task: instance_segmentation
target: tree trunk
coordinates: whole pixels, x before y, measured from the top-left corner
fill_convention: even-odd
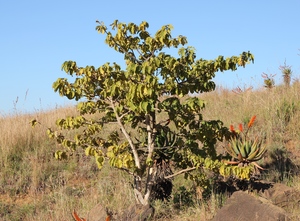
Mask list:
[[[153,185],[155,185],[156,174],[157,172],[155,168],[156,167],[150,167],[148,170],[147,178],[145,183],[143,183],[141,177],[137,176],[134,177],[134,192],[135,198],[138,204],[147,205],[149,205],[152,193]]]

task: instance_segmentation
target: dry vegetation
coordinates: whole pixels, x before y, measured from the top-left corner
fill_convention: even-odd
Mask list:
[[[126,175],[116,170],[109,170],[106,166],[102,171],[98,170],[92,159],[87,157],[81,152],[76,153],[73,158],[68,161],[58,161],[53,158],[53,152],[57,147],[55,143],[47,138],[46,129],[41,125],[32,130],[29,121],[36,117],[41,122],[49,127],[54,126],[55,120],[65,116],[76,115],[75,108],[67,107],[54,110],[29,114],[18,114],[1,116],[0,123],[0,220],[72,220],[71,212],[74,208],[82,216],[86,217],[89,210],[99,203],[119,213],[135,201],[131,191],[130,181]],[[208,119],[221,119],[227,127],[231,124],[246,123],[253,115],[257,115],[256,133],[265,138],[268,149],[267,156],[259,163],[269,169],[260,176],[265,180],[276,182],[282,182],[299,189],[299,176],[297,172],[300,156],[300,86],[297,82],[289,87],[280,86],[269,89],[252,90],[235,92],[225,89],[219,88],[214,92],[201,95],[207,102],[207,106],[204,112],[204,117]],[[209,220],[227,196],[220,194],[212,193],[207,201],[202,201],[195,186],[178,175],[174,182],[175,185],[172,198],[169,204],[157,201],[155,220]]]

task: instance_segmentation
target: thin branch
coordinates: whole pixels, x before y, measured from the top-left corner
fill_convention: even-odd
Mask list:
[[[126,168],[122,168],[124,167],[120,168],[118,168],[126,172],[130,175],[134,175],[134,173],[130,171]]]
[[[120,120],[121,119],[125,116],[131,112],[129,111],[126,112],[120,116]]]
[[[151,194],[154,183],[155,175],[156,177],[157,170],[152,167],[148,169],[148,172],[146,185],[146,189],[144,197],[144,199],[148,201],[149,198]]]
[[[136,50],[140,55],[141,56],[143,57],[145,63],[146,62],[150,59],[150,58],[154,56],[154,51],[150,52],[149,56],[146,58],[139,49],[140,48],[136,48]]]
[[[177,172],[171,175],[163,177],[166,179],[169,179],[176,176],[181,174],[184,173],[191,171],[196,169],[198,167],[191,167],[193,168],[188,168]]]
[[[141,193],[142,192],[140,192],[136,189],[134,189],[134,191],[135,195],[134,193],[137,202],[139,202],[143,205],[147,205],[148,203],[143,197]]]
[[[138,155],[137,150],[130,136],[127,132],[124,126],[121,121],[121,119],[118,114],[115,108],[114,103],[112,99],[109,99],[112,108],[116,116],[116,117],[118,124],[119,125],[121,130],[128,142],[132,150],[134,157],[135,163],[138,169],[142,169],[141,168],[140,160]]]

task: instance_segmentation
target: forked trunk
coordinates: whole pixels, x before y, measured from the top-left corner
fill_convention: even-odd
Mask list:
[[[172,178],[165,178],[173,174],[169,162],[161,158],[157,158],[153,164],[153,166],[148,169],[147,180],[143,183],[140,178],[136,176],[135,178],[134,193],[137,203],[143,205],[149,205],[152,200],[169,200],[172,190],[173,186],[172,182]]]
[[[142,182],[142,181],[141,177],[137,176],[135,176],[134,181],[134,192],[135,198],[138,204],[147,205],[149,205],[152,193],[153,185],[155,185],[156,181],[155,179],[156,175],[156,169],[152,167],[150,167],[148,171],[147,178],[145,182]]]

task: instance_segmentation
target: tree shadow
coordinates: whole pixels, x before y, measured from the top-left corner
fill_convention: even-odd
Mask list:
[[[271,152],[268,157],[268,162],[263,166],[265,170],[261,172],[261,178],[272,182],[288,182],[290,181],[292,177],[299,175],[299,165],[295,164],[291,159],[290,155],[292,154],[289,152],[284,148],[277,148]]]
[[[239,191],[244,191],[259,192],[263,192],[268,189],[272,188],[273,184],[271,182],[267,182],[259,180],[256,178],[252,178],[249,180],[243,180],[237,179],[233,177],[231,177],[225,181],[217,181],[215,185],[215,192],[219,194],[225,194],[229,196],[231,196],[234,192]]]

